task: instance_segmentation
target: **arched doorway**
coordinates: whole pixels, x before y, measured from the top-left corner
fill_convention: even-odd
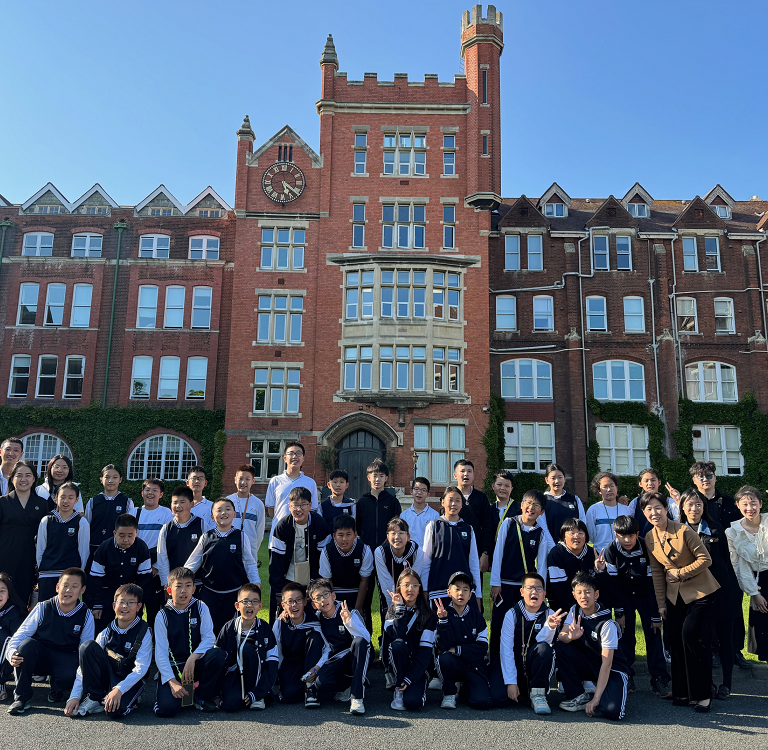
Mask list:
[[[357,430],[346,435],[337,446],[338,454],[338,467],[348,472],[350,485],[348,495],[353,498],[358,499],[370,489],[367,479],[366,470],[369,464],[376,458],[385,459],[386,447],[380,439],[366,430]]]

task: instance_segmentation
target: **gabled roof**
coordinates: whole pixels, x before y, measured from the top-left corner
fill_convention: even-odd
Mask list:
[[[704,202],[709,206],[716,197],[720,197],[732,211],[735,206],[735,201],[719,183],[704,197]]]
[[[194,198],[187,204],[185,213],[192,209],[202,200],[207,196],[211,196],[214,200],[220,204],[225,211],[231,211],[232,209],[213,189],[211,186],[207,186],[200,194]]]
[[[11,204],[1,193],[0,196],[0,206],[10,206]]]
[[[623,204],[611,194],[595,211],[593,215],[588,221],[586,225],[588,227],[601,226],[606,225],[612,228],[631,227],[637,226],[637,220],[631,216]]]
[[[149,205],[149,203],[162,193],[182,214],[185,213],[187,207],[179,202],[165,186],[161,184],[141,202],[135,206],[135,212],[137,213]]]
[[[653,206],[654,201],[650,194],[646,191],[640,183],[636,182],[624,196],[621,201],[622,205],[627,208],[630,201],[635,195],[639,195],[649,207]]]
[[[499,230],[505,227],[550,227],[550,222],[542,214],[534,203],[524,195],[521,195],[509,208],[500,219],[498,225]]]
[[[711,227],[724,228],[727,226],[724,220],[718,217],[705,201],[700,196],[696,196],[674,222],[673,227],[678,228],[686,227],[691,228],[706,228]]]
[[[549,189],[542,195],[537,204],[540,207],[549,201],[550,198],[557,194],[566,206],[570,207],[571,203],[571,197],[555,182],[553,182]]]
[[[250,155],[248,161],[249,163],[256,162],[260,156],[287,136],[307,154],[312,161],[313,167],[322,167],[322,157],[315,152],[289,125],[285,126],[264,143]]]
[[[78,207],[94,194],[98,192],[112,208],[118,208],[118,205],[101,186],[99,183],[97,183],[79,198],[71,204],[72,211]]]
[[[56,198],[60,201],[62,205],[66,207],[68,211],[71,211],[71,205],[68,201],[50,181],[42,188],[25,202],[22,204],[21,209],[26,210],[48,191],[52,192]]]

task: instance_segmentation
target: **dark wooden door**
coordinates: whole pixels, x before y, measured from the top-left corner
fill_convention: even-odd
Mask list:
[[[375,436],[364,430],[358,430],[344,437],[338,446],[338,467],[348,472],[350,484],[348,495],[357,500],[369,490],[370,486],[367,480],[366,470],[369,464],[376,458],[384,459],[386,451],[383,443]]]

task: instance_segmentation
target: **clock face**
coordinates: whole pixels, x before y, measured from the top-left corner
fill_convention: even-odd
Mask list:
[[[262,185],[265,194],[273,201],[279,203],[288,203],[294,201],[303,193],[305,186],[305,178],[301,169],[293,163],[287,162],[277,162],[269,167],[263,174]]]

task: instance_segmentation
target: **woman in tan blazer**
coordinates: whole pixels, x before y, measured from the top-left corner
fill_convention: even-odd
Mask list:
[[[664,619],[671,659],[673,705],[686,706],[694,702],[696,712],[708,713],[711,705],[712,657],[709,641],[715,593],[720,587],[710,572],[711,558],[700,538],[689,526],[669,520],[667,509],[667,499],[658,493],[646,493],[640,497],[640,506],[652,529],[645,537],[659,612]]]

